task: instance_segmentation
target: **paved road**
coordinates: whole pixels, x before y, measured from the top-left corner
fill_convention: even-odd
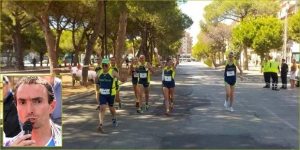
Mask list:
[[[64,121],[63,132],[64,139],[63,148],[124,148],[128,149],[145,148],[178,148],[182,149],[191,148],[206,148],[213,149],[238,148],[242,149],[251,148],[261,149],[272,148],[270,149],[280,148],[299,149],[299,94],[298,90],[273,91],[269,89],[262,89],[263,83],[255,82],[251,80],[241,82],[240,80],[237,85],[234,107],[235,112],[231,112],[227,109],[223,107],[224,97],[224,87],[222,73],[220,70],[208,68],[202,64],[197,62],[181,63],[177,68],[176,81],[175,108],[172,112],[170,117],[164,116],[164,108],[162,104],[163,99],[161,89],[161,77],[159,73],[152,77],[150,96],[151,104],[150,110],[141,114],[136,113],[134,97],[130,83],[125,83],[121,88],[121,96],[124,106],[121,110],[117,110],[119,124],[116,128],[111,126],[111,117],[108,110],[104,125],[105,134],[97,132],[96,127],[98,124],[98,111],[95,110],[95,104],[94,95],[87,96],[80,98],[67,101],[63,104]]]
[[[137,114],[134,105],[133,93],[130,82],[122,85],[121,97],[124,104],[124,108],[117,111],[119,123],[118,127],[111,127],[111,117],[108,110],[104,125],[105,134],[101,134],[96,131],[96,127],[98,124],[98,111],[95,110],[95,104],[94,95],[79,99],[66,102],[63,106],[64,116],[64,138],[63,147],[68,148],[172,148],[299,148],[299,117],[298,106],[299,92],[295,90],[275,91],[266,89],[262,89],[263,83],[251,83],[252,81],[239,82],[237,86],[235,101],[234,106],[235,111],[231,112],[223,107],[224,95],[224,88],[221,71],[208,68],[201,63],[193,62],[180,64],[177,70],[176,83],[175,108],[170,117],[164,116],[164,108],[162,105],[163,98],[161,92],[160,76],[159,74],[152,77],[151,88],[151,109],[143,114]]]

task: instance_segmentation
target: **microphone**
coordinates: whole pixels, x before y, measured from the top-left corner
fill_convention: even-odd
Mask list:
[[[23,127],[24,133],[24,135],[31,134],[32,128],[33,128],[32,123],[28,120],[24,123]],[[31,138],[27,138],[29,139],[25,139],[27,140],[31,140]]]

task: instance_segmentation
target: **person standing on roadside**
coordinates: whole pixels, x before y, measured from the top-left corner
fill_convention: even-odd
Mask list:
[[[279,89],[287,89],[287,80],[288,66],[285,61],[285,59],[282,59],[281,70],[281,75],[282,87]]]
[[[265,59],[262,65],[263,68],[264,80],[266,84],[263,88],[270,88],[270,77],[271,79],[270,70],[269,72],[270,65],[269,56],[267,55],[266,54]]]
[[[277,89],[278,79],[278,73],[280,68],[279,67],[279,63],[276,58],[274,62],[273,60],[270,64],[270,66],[269,70],[272,80],[272,90],[278,91],[280,89]]]
[[[297,60],[293,59],[291,69],[290,75],[290,79],[291,89],[294,89],[295,85],[296,74],[297,68],[296,61]]]

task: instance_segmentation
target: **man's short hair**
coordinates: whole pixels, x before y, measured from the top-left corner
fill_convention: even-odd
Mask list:
[[[282,61],[285,61],[285,59],[282,59]]]
[[[16,93],[15,91],[15,103],[17,106],[17,91],[20,85],[25,84],[39,84],[43,85],[47,89],[48,99],[48,103],[51,104],[54,99],[54,93],[52,87],[52,86],[47,80],[40,78],[42,77],[34,76],[24,76],[26,77],[22,77],[18,83],[16,84],[15,89]]]

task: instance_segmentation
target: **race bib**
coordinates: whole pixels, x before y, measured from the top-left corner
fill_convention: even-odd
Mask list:
[[[171,76],[164,76],[164,81],[172,81],[172,80]]]
[[[234,71],[227,71],[226,74],[227,72],[227,76],[235,76],[235,75]]]
[[[105,95],[109,95],[110,93],[110,89],[106,89],[100,88],[100,94]]]
[[[135,76],[133,77],[137,77],[135,78],[139,77],[139,73],[137,73],[133,75]]]
[[[118,78],[114,78],[115,81],[118,81]]]
[[[147,73],[139,73],[140,78],[147,78]]]

